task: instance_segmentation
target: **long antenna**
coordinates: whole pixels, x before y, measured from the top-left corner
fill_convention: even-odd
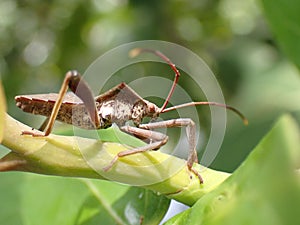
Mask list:
[[[248,120],[240,111],[233,107],[225,104],[214,102],[188,102],[190,103],[186,103],[171,107],[165,109],[160,113],[170,112],[168,111],[176,110],[180,108],[189,107],[189,106],[206,105],[211,105],[225,108],[234,112],[242,119],[244,124],[247,125],[248,125]]]
[[[157,50],[148,49],[144,48],[135,48],[130,51],[129,54],[130,57],[135,57],[140,54],[144,52],[148,52],[156,55],[162,59],[167,63],[169,64],[171,68],[175,73],[175,77],[172,86],[166,99],[159,111],[159,113],[163,113],[182,108],[190,106],[205,105],[211,105],[225,108],[234,112],[242,119],[244,124],[248,126],[248,121],[247,119],[240,111],[233,107],[225,104],[214,102],[194,102],[186,103],[179,105],[167,108],[166,107],[173,93],[177,83],[180,76],[180,73],[173,62],[166,56],[164,54]]]
[[[180,76],[180,72],[179,71],[176,67],[174,63],[166,56],[164,54],[157,50],[147,49],[140,48],[136,48],[132,50],[129,52],[130,57],[135,57],[140,54],[144,52],[149,52],[158,56],[170,65],[171,69],[175,72],[175,77],[172,86],[164,103],[160,109],[160,112],[163,112],[167,105],[175,89],[177,83]]]

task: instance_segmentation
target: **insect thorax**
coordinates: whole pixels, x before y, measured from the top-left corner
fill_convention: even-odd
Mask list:
[[[143,118],[145,114],[145,109],[146,107],[144,102],[142,101],[138,101],[134,104],[128,103],[130,102],[115,99],[113,100],[107,101],[97,105],[98,110],[100,119],[100,124],[101,128],[106,128],[112,125],[112,123],[116,123],[119,126],[123,126],[127,121],[132,120],[136,125],[140,124],[140,123]]]

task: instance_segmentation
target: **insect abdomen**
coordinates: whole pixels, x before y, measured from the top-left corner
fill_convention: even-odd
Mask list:
[[[95,129],[94,125],[90,119],[88,113],[83,104],[79,103],[64,102],[60,108],[56,119],[62,122],[75,125],[76,126],[85,129]],[[25,112],[48,117],[50,116],[53,109],[55,103],[55,99],[48,99],[46,100],[41,97],[41,95],[36,95],[37,97],[33,95],[27,95],[23,96],[15,96],[16,105],[20,108]]]
[[[16,105],[20,108],[25,112],[31,113],[33,114],[47,116],[47,117],[50,116],[51,113],[55,102],[50,101],[40,100],[40,99],[28,96],[17,96],[15,97]]]

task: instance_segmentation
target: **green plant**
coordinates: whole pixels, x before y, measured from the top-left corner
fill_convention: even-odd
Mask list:
[[[48,178],[26,174],[8,174],[2,177],[3,181],[2,192],[8,193],[7,198],[17,198],[19,201],[2,201],[11,202],[2,213],[2,218],[11,222],[38,224],[56,223],[63,224],[97,224],[101,221],[107,224],[139,224],[142,220],[143,224],[157,224],[162,218],[168,208],[169,201],[165,196],[193,206],[165,224],[193,224],[197,223],[206,224],[242,224],[246,223],[255,224],[282,224],[291,221],[295,222],[295,216],[300,205],[300,184],[295,169],[299,167],[299,131],[293,119],[287,115],[282,117],[254,150],[243,164],[228,178],[228,174],[208,169],[202,173],[205,182],[202,186],[195,177],[191,180],[185,167],[167,180],[160,181],[156,174],[146,169],[152,164],[152,170],[157,170],[160,175],[165,172],[165,168],[159,167],[157,163],[166,157],[163,153],[155,152],[144,153],[140,156],[133,156],[126,160],[123,169],[118,171],[111,170],[110,180],[125,182],[134,186],[137,173],[142,176],[150,176],[152,184],[137,188],[92,180],[86,178],[105,179],[86,164],[85,160],[78,149],[77,142],[84,143],[88,151],[95,152],[107,150],[113,154],[123,149],[117,143],[101,142],[86,138],[52,135],[45,138],[39,138],[20,136],[21,131],[27,127],[4,113],[4,101],[1,101],[1,119],[6,121],[1,126],[0,131],[4,134],[2,143],[13,150],[1,159],[1,170],[15,170],[62,176],[84,177],[76,179]],[[8,218],[7,209],[16,208],[22,216]],[[172,163],[184,165],[184,161],[171,157]],[[50,192],[44,193],[44,187],[51,185]],[[101,158],[101,162],[109,162],[111,158]],[[38,214],[32,209],[38,206]],[[286,204],[292,206],[287,211]],[[148,167],[137,167],[147,164]]]
[[[121,147],[116,142],[120,139],[113,135],[124,135],[115,128],[102,133],[102,141],[55,135],[48,138],[35,139],[30,137],[21,137],[20,133],[26,126],[5,114],[5,98],[0,90],[0,141],[3,137],[1,152],[8,152],[4,145],[13,150],[1,159],[1,170],[29,171],[34,173],[21,173],[17,172],[1,173],[1,199],[0,224],[97,224],[101,223],[113,224],[158,224],[169,207],[170,198],[176,199],[192,207],[165,223],[168,224],[300,224],[298,213],[300,202],[299,187],[299,132],[296,121],[289,115],[281,116],[273,127],[257,145],[240,167],[230,174],[208,169],[203,172],[205,183],[202,187],[198,182],[189,182],[188,175],[184,169],[173,176],[167,181],[159,181],[157,176],[139,165],[153,165],[158,171],[165,172],[160,168],[155,167],[156,163],[168,156],[158,152],[154,152],[137,155],[121,160],[126,164],[123,171],[111,171],[111,180],[136,185],[135,171],[139,171],[140,175],[159,182],[153,185],[133,187],[108,181],[88,166],[75,145],[76,141],[84,141],[96,151],[105,148],[114,155]],[[240,104],[252,109],[250,125],[254,123],[259,124],[258,129],[250,128],[244,132],[235,131],[244,135],[240,138],[231,138],[229,147],[240,152],[248,152],[249,144],[255,143],[253,136],[257,138],[270,129],[271,118],[276,117],[284,111],[291,111],[296,118],[298,113],[296,109],[298,97],[297,87],[290,85],[300,79],[293,74],[298,74],[285,59],[279,62],[273,59],[274,68],[268,70],[264,67],[258,72],[258,65],[241,63],[248,82],[253,82],[251,86],[241,86],[242,92]],[[275,38],[282,50],[299,69],[300,64],[299,37],[299,15],[300,5],[298,1],[262,0],[261,4]],[[215,28],[226,23],[218,18],[212,21],[205,18],[214,18],[218,16],[215,9],[208,4],[201,13],[201,17],[197,18],[199,12],[195,9],[192,16],[188,17],[182,13],[175,13],[184,17],[177,18],[165,13],[167,8],[177,9],[170,11],[178,12],[179,7],[168,2],[156,11],[155,18],[160,18],[165,14],[170,30],[168,40],[172,37],[180,37],[175,32],[176,21],[200,21],[204,32],[213,33],[201,44],[192,40],[187,44],[198,50],[199,45],[211,50],[221,39],[222,47],[229,32]],[[86,25],[80,16],[80,24],[71,21],[67,31],[55,26],[61,39],[59,48],[61,52],[62,58],[58,65],[68,67],[75,61],[77,66],[82,60],[74,59],[76,54],[80,59],[93,57],[85,57],[91,50],[84,49],[79,37],[76,44],[69,42],[77,30],[87,39],[87,31],[90,24]],[[25,42],[18,45],[18,51],[8,57],[13,63],[9,75],[23,73],[32,75],[32,69],[38,74],[44,73],[50,69],[58,74],[57,65],[26,69],[24,62],[20,67],[20,59],[16,60],[12,55],[20,55]],[[142,22],[137,29],[143,38],[154,38],[146,35],[166,31],[165,26],[159,26],[156,19],[146,26]],[[250,37],[241,35],[249,40],[240,49],[245,51],[244,55],[251,55],[252,44],[257,44],[255,49],[260,49],[261,43],[252,43],[263,37],[264,31]],[[125,9],[123,14],[107,13],[101,16],[110,21],[108,14],[117,16],[115,30],[125,27],[128,22],[123,16],[128,14]],[[6,76],[6,82],[13,86],[19,86],[25,77],[10,79]],[[141,145],[140,141],[129,136],[125,136],[128,145]],[[185,161],[171,156],[170,160],[183,166]],[[38,7],[38,12],[54,6],[46,4]],[[78,18],[82,11],[79,7],[71,18]],[[146,12],[144,3],[137,4],[142,10],[137,15]],[[184,27],[180,26],[181,35],[188,30]],[[85,18],[88,18],[88,9],[84,7]],[[253,80],[253,75],[259,75],[262,79]],[[191,9],[191,3],[185,2],[184,5]],[[110,158],[104,158],[102,163],[108,163]],[[234,6],[235,1],[220,1],[229,3]],[[16,42],[16,38],[11,38],[10,43]],[[111,22],[105,26],[114,27]],[[269,104],[269,108],[259,109]],[[147,32],[142,31],[143,27],[147,28]],[[292,79],[291,83],[284,81]],[[260,135],[255,135],[259,129]],[[15,36],[20,33],[14,31]],[[262,60],[266,64],[271,62]],[[186,7],[180,6],[185,11]],[[176,193],[178,189],[183,191]],[[213,8],[212,12],[207,9]]]

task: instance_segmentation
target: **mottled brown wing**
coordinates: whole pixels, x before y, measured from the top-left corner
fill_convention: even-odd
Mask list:
[[[106,92],[102,94],[101,94],[95,98],[95,101],[100,103],[106,101],[112,100],[116,100],[125,102],[130,105],[132,105],[139,101],[144,101],[144,99],[138,95],[135,91],[126,84],[124,83],[120,83],[120,84],[112,88]]]
[[[69,91],[65,96],[61,105],[59,111],[57,115],[56,120],[66,123],[71,124],[86,129],[94,129],[94,125],[89,116],[85,106],[80,98],[73,93]],[[54,105],[59,95],[55,93],[51,93],[49,94],[45,94],[25,95],[17,96],[15,97],[16,105],[20,108],[25,112],[48,117],[51,115]]]
[[[47,94],[43,94],[23,95],[17,96],[15,97],[16,105],[20,108],[25,112],[46,116],[50,116],[51,113],[54,105],[58,97],[58,93],[51,93]],[[80,98],[79,98],[74,94],[72,92],[68,92],[65,96],[63,102],[61,106],[61,111],[72,111],[72,107],[78,105],[83,105],[83,103]],[[70,108],[70,110],[67,109]]]

